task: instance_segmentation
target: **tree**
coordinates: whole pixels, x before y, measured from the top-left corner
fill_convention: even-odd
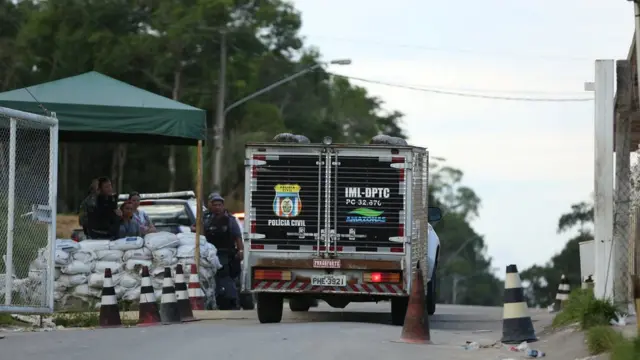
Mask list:
[[[94,70],[141,88],[206,110],[210,121],[215,113],[215,100],[219,78],[220,39],[223,32],[227,40],[227,105],[287,76],[319,63],[323,57],[318,49],[305,47],[299,33],[301,23],[300,14],[290,2],[279,0],[199,0],[150,2],[131,0],[78,1],[72,0],[25,0],[17,2],[0,0],[0,63],[5,71],[0,74],[0,86],[3,91],[54,80]],[[227,115],[224,162],[225,175],[222,192],[241,201],[244,171],[242,147],[247,140],[268,140],[279,132],[302,133],[317,142],[328,135],[346,142],[363,142],[379,132],[402,136],[400,125],[402,114],[396,111],[384,112],[382,102],[345,80],[332,78],[320,68],[236,108]],[[84,195],[89,181],[96,176],[107,175],[116,178],[119,192],[134,190],[154,192],[193,189],[195,176],[194,150],[184,147],[172,147],[150,144],[115,144],[108,142],[62,144],[60,150],[59,211],[74,211]],[[209,173],[210,158],[204,157],[205,173]],[[210,132],[205,148],[210,149],[212,144]]]
[[[545,307],[550,305],[554,302],[561,276],[565,275],[570,284],[581,284],[579,242],[593,240],[593,234],[590,226],[594,220],[594,209],[592,204],[584,202],[571,205],[571,211],[559,217],[557,233],[565,233],[577,227],[578,234],[569,240],[562,251],[554,256],[544,265],[535,265],[521,272],[521,278],[530,284],[527,290],[527,300],[530,306],[538,306]]]

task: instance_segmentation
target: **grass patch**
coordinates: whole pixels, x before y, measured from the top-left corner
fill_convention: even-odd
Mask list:
[[[99,312],[66,312],[53,315],[53,322],[58,326],[62,326],[67,328],[82,327],[99,327]],[[127,316],[123,311],[120,314],[122,324],[126,326],[131,326],[136,325],[137,321],[138,320],[129,318]]]
[[[623,335],[610,326],[596,326],[589,329],[586,333],[586,341],[588,350],[591,355],[596,355],[607,352],[611,352],[615,348],[625,341]]]
[[[23,324],[23,323],[15,319],[10,315],[12,314],[4,313],[0,313],[0,325],[10,326],[11,325],[18,325]]]
[[[640,335],[634,339],[625,339],[619,344],[615,347],[611,353],[610,360],[635,360],[640,359]]]
[[[566,303],[565,307],[553,320],[553,327],[560,327],[570,325],[575,323],[579,323],[582,330],[586,330],[598,326],[609,326],[611,319],[617,319],[616,313],[618,309],[611,302],[606,300],[596,299],[592,290],[586,289],[576,289],[571,294]]]

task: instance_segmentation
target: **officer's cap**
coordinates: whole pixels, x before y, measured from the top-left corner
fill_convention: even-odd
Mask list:
[[[211,193],[208,198],[208,201],[212,202],[213,201],[219,201],[224,203],[224,199],[219,193],[213,192],[215,193]]]

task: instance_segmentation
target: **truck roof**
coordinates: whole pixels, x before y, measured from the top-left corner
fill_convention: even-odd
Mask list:
[[[357,144],[335,143],[330,145],[326,145],[321,143],[313,143],[309,144],[276,142],[254,142],[250,143],[246,143],[246,147],[260,147],[260,146],[292,148],[314,148],[323,147],[346,148],[361,148],[365,149],[370,148],[380,148],[416,150],[426,151],[428,149],[424,147],[405,145],[399,145],[377,144]]]

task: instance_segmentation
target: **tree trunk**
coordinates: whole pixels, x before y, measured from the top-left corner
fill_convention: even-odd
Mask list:
[[[118,160],[118,176],[117,189],[120,194],[123,190],[124,178],[124,168],[126,164],[127,154],[127,144],[119,144],[117,150]]]
[[[168,165],[169,173],[169,191],[171,192],[175,191],[176,183],[176,145],[171,145],[169,149]],[[173,100],[178,101],[179,99],[181,87],[182,66],[183,65],[179,64],[177,69],[174,73],[174,81],[173,85],[172,96]]]

